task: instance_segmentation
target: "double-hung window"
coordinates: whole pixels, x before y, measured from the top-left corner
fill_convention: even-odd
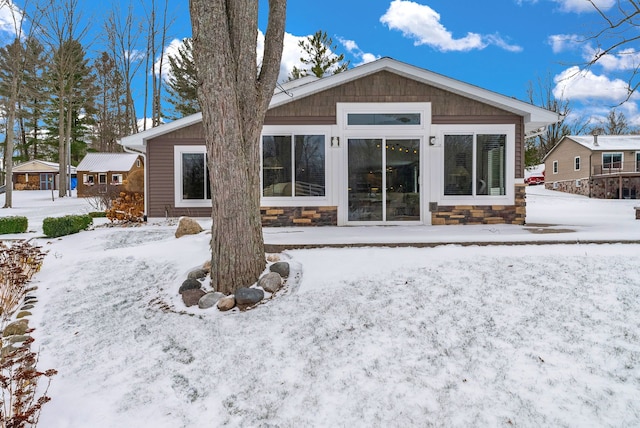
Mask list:
[[[175,189],[175,207],[188,207],[211,206],[211,192],[205,145],[201,146],[175,146],[174,151]]]
[[[443,172],[444,196],[506,196],[507,161],[506,157],[507,147],[507,135],[500,133],[444,133],[444,159]]]
[[[326,195],[325,152],[326,146],[325,135],[320,134],[286,133],[288,134],[268,135],[262,135],[262,197],[322,197]]]

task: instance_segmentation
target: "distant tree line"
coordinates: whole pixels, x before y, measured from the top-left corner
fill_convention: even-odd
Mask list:
[[[3,137],[0,148],[4,161],[6,175],[11,177],[13,164],[35,159],[60,163],[60,196],[65,196],[68,185],[65,172],[69,165],[76,165],[88,151],[115,152],[122,150],[116,142],[120,138],[161,123],[165,114],[162,101],[166,91],[162,77],[166,73],[168,65],[163,61],[170,20],[167,14],[169,0],[138,0],[145,13],[136,15],[132,4],[122,12],[119,2],[114,2],[113,10],[106,12],[100,35],[89,40],[88,33],[91,20],[83,17],[77,0],[63,0],[55,2],[25,3],[24,9],[19,9],[9,0],[0,0],[0,7],[12,17],[12,37],[0,50],[0,121]],[[141,74],[145,82],[143,94],[134,93],[134,79]],[[136,98],[144,99],[144,112],[136,112]],[[8,188],[5,206],[11,207],[11,192]],[[139,116],[151,118],[138,127]],[[101,46],[98,51],[91,50],[93,45]]]

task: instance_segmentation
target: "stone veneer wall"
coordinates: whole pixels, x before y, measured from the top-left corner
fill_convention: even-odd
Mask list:
[[[589,196],[590,192],[590,184],[588,179],[579,179],[575,180],[569,180],[550,182],[545,182],[544,186],[546,189],[560,191],[585,196]]]
[[[521,225],[525,224],[526,211],[525,190],[526,186],[523,184],[516,184],[515,189],[515,203],[513,206],[497,205],[469,205],[447,206],[438,206],[436,210],[431,213],[433,225],[447,225],[464,224],[468,225],[479,224],[512,224]]]
[[[337,206],[320,206],[318,207],[261,207],[262,225],[264,227],[303,226],[337,226]]]

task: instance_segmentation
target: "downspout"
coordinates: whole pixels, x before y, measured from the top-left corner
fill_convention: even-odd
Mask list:
[[[144,187],[144,221],[147,222],[148,204],[148,179],[147,174],[148,176],[148,171],[146,153],[128,147],[124,145],[122,145],[124,151],[128,153],[135,154],[139,155],[143,157]]]

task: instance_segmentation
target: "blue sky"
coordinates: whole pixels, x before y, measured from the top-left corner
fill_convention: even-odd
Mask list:
[[[570,100],[574,117],[601,119],[625,97],[625,80],[630,74],[630,66],[638,63],[640,55],[633,50],[624,56],[609,55],[588,71],[583,68],[584,62],[593,55],[596,44],[585,38],[603,27],[603,21],[588,0],[495,0],[473,1],[429,0],[326,0],[318,4],[304,0],[290,0],[288,4],[286,33],[281,79],[285,79],[291,68],[298,63],[300,53],[297,42],[320,29],[333,38],[338,53],[344,53],[354,66],[386,56],[518,99],[527,100],[529,84],[551,79],[555,97]],[[187,0],[169,0],[169,13],[174,21],[169,33],[174,47],[180,39],[192,35]],[[101,20],[116,2],[104,0],[81,2],[92,33],[101,27]],[[635,97],[618,108],[633,125],[640,126],[639,98]],[[616,4],[615,0],[593,0],[603,11],[610,11]],[[261,11],[266,11],[267,1],[261,0]],[[142,11],[138,0],[133,0],[137,11]],[[120,2],[120,8],[126,8],[126,2]]]

